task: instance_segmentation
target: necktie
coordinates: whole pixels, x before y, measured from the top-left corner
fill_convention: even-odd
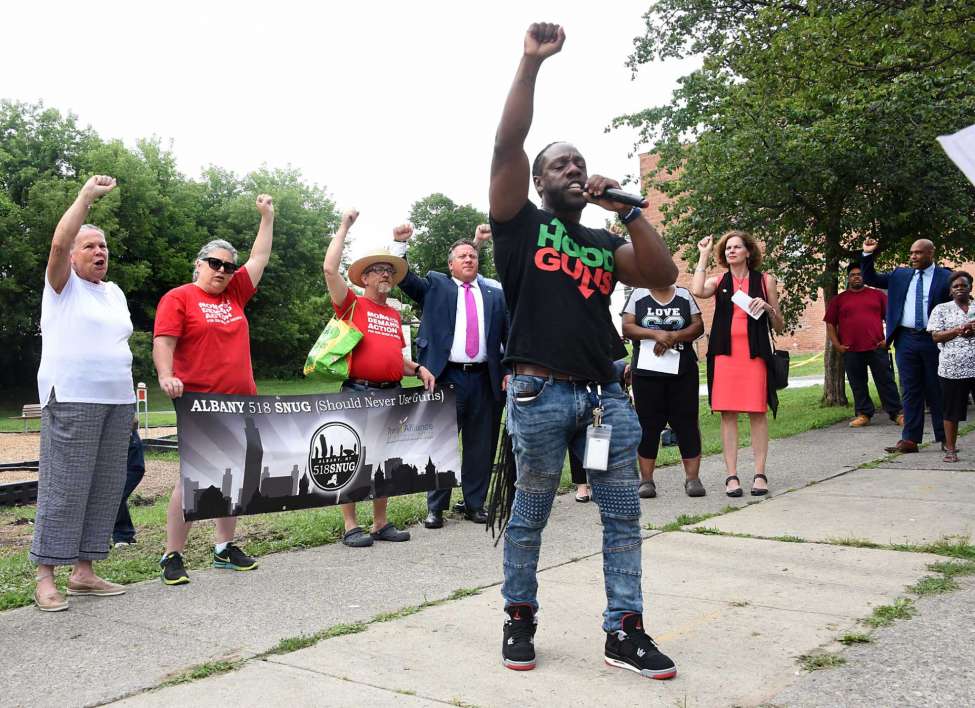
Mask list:
[[[478,323],[476,303],[472,291],[472,285],[469,283],[462,283],[465,291],[466,327],[466,344],[465,351],[468,357],[473,359],[478,354],[479,348]]]
[[[915,301],[915,310],[914,314],[915,320],[915,328],[919,329],[924,327],[923,288],[923,270],[917,270],[917,279]]]

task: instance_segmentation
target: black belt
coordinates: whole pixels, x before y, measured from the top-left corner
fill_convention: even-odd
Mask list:
[[[360,379],[348,379],[346,382],[366,386],[372,388],[385,389],[399,387],[401,382],[376,382]]]
[[[465,372],[476,372],[485,370],[488,367],[486,362],[469,363],[449,362],[448,361],[447,366],[461,370]]]

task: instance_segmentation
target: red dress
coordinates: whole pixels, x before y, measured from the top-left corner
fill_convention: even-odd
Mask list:
[[[765,361],[761,357],[751,358],[748,339],[748,323],[750,316],[736,305],[732,305],[733,312],[731,326],[731,355],[719,355],[714,358],[714,370],[711,397],[711,406],[713,411],[726,412],[763,413],[767,411],[767,378]],[[741,284],[733,276],[734,290],[746,289],[748,278]]]

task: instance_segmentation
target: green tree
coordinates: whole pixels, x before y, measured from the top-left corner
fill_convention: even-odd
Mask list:
[[[0,385],[28,389],[36,373],[40,355],[40,307],[46,262],[54,227],[86,178],[93,173],[117,176],[120,186],[93,206],[89,220],[105,230],[111,254],[109,278],[125,291],[137,336],[132,341],[139,378],[150,376],[149,340],[158,301],[167,290],[190,281],[194,259],[199,247],[214,237],[234,242],[245,259],[260,223],[254,204],[258,192],[272,193],[276,204],[274,252],[258,293],[249,307],[254,368],[258,376],[295,376],[331,311],[322,283],[321,262],[328,236],[338,224],[334,206],[320,187],[304,183],[298,171],[261,169],[242,178],[214,167],[207,170],[200,181],[188,179],[177,170],[174,155],[156,139],[139,141],[133,150],[116,141],[103,141],[89,128],[79,129],[74,117],[43,106],[0,101],[0,312]]]
[[[477,226],[488,222],[487,215],[470,205],[458,205],[445,195],[436,192],[414,203],[409,218],[416,229],[407,253],[412,269],[423,276],[429,271],[447,272],[447,255],[451,245],[459,239],[472,240]],[[481,249],[479,271],[483,276],[495,278],[496,274],[491,249],[487,247]]]
[[[646,28],[628,62],[633,71],[652,61],[699,54],[703,60],[701,68],[682,78],[669,104],[616,118],[613,125],[639,128],[639,144],[651,144],[660,161],[647,186],[660,189],[674,199],[665,210],[665,235],[673,248],[686,247],[694,260],[698,239],[734,228],[748,229],[764,240],[769,268],[782,282],[786,320],[794,323],[808,300],[824,294],[827,302],[838,293],[842,262],[857,257],[864,237],[875,237],[881,242],[880,263],[885,267],[904,260],[911,240],[932,238],[942,259],[969,258],[975,251],[975,191],[943,153],[934,138],[970,124],[975,111],[975,2],[966,0],[659,0],[645,13]],[[841,404],[846,400],[840,359],[827,343],[827,367],[824,403]]]
[[[307,354],[332,313],[323,281],[322,262],[329,235],[338,227],[339,217],[332,202],[319,187],[303,183],[299,170],[292,169],[274,170],[263,168],[240,179],[216,168],[211,168],[204,174],[204,222],[208,239],[221,238],[230,241],[240,252],[240,262],[245,261],[260,221],[254,205],[258,193],[272,194],[275,205],[274,241],[271,258],[258,291],[248,308],[253,364],[257,376],[289,378],[299,375]],[[199,247],[204,244],[202,240],[195,247],[187,262],[187,269]]]

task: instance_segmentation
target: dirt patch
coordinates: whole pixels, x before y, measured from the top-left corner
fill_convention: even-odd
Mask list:
[[[40,433],[36,432],[26,433],[6,433],[0,434],[0,463],[30,461],[37,461],[39,456]],[[165,437],[176,433],[176,427],[150,428],[150,437]],[[140,435],[144,435],[140,429]]]

